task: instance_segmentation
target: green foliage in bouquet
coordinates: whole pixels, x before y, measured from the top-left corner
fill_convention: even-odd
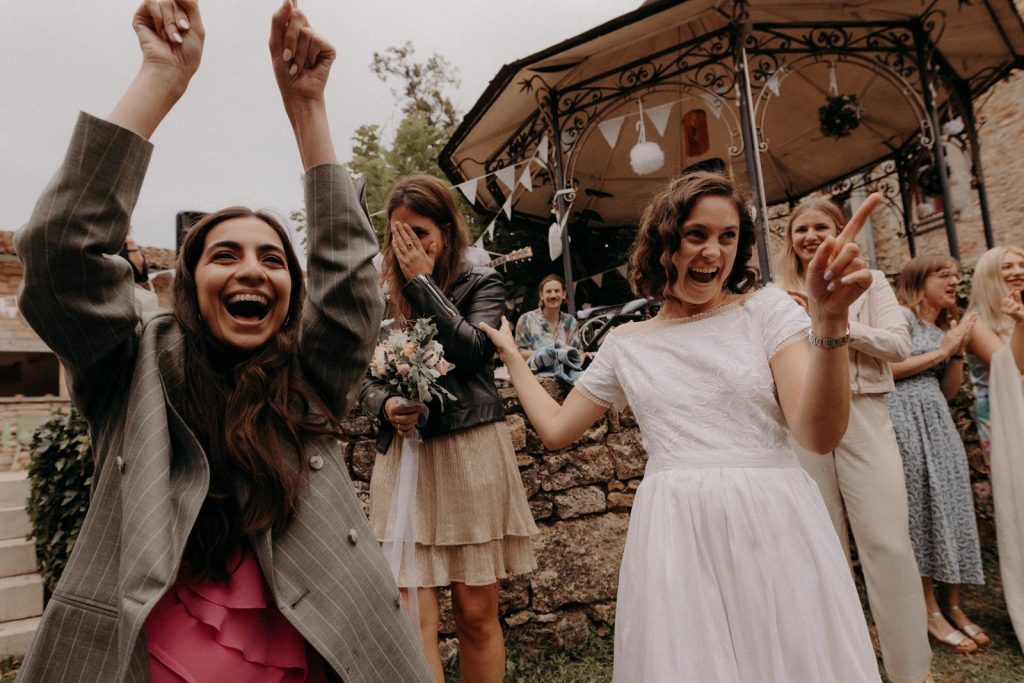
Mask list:
[[[445,360],[443,347],[435,338],[438,329],[429,318],[419,318],[410,326],[390,332],[376,348],[370,363],[371,375],[384,381],[394,393],[404,398],[426,404],[434,397],[443,403],[445,398],[455,400],[455,396],[442,386],[439,380],[456,366]]]

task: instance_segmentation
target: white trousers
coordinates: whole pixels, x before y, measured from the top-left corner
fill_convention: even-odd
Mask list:
[[[795,446],[801,464],[818,485],[844,549],[850,557],[847,518],[855,540],[865,579],[871,612],[877,628],[886,672],[892,683],[922,683],[930,670],[931,652],[927,636],[926,610],[921,580],[909,536],[907,496],[901,458],[884,395],[853,395],[849,426],[839,446],[831,454],[819,455]]]

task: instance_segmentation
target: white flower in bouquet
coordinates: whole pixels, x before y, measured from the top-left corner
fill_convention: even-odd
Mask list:
[[[455,396],[440,385],[438,379],[456,367],[445,359],[443,346],[434,339],[437,332],[436,326],[427,318],[420,318],[409,327],[390,332],[375,349],[370,365],[370,373],[376,378],[384,380],[393,393],[407,399],[425,404],[435,397],[443,404],[445,398],[455,400]]]

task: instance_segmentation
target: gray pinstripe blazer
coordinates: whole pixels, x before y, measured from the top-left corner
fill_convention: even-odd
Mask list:
[[[29,323],[58,355],[68,371],[73,399],[90,424],[96,463],[91,505],[65,572],[50,601],[18,678],[25,681],[149,681],[144,623],[151,609],[175,580],[187,538],[207,492],[209,473],[204,451],[167,398],[181,380],[183,333],[172,315],[163,312],[140,320],[136,314],[129,265],[114,255],[123,243],[152,149],[148,141],[110,123],[81,114],[64,163],[39,200],[30,221],[16,235],[16,248],[26,270],[19,305]],[[280,610],[345,682],[432,681],[416,637],[401,610],[396,587],[364,515],[334,441],[327,437],[306,444],[311,461],[324,464],[310,474],[296,520],[281,535],[253,538],[253,547]],[[362,377],[379,326],[381,303],[371,261],[377,244],[347,172],[339,165],[311,168],[305,179],[310,252],[307,298],[300,345],[301,369],[332,411],[342,415],[351,404],[349,394]]]

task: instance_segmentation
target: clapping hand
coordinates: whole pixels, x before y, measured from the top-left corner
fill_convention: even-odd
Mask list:
[[[963,317],[959,322],[955,319],[950,321],[950,326],[943,338],[938,349],[945,359],[955,355],[962,355],[965,351],[975,325],[979,319],[978,313],[972,312]]]
[[[336,50],[321,36],[314,31],[305,15],[297,7],[297,0],[285,0],[281,7],[273,14],[269,44],[275,77],[285,102],[297,100],[322,100],[331,66],[336,57]]]
[[[873,193],[862,204],[837,237],[828,237],[817,249],[807,268],[807,300],[809,313],[817,313],[836,318],[845,317],[849,306],[871,285],[872,277],[865,261],[859,257],[860,251],[854,240],[872,212],[881,200],[881,195]]]
[[[1024,322],[1024,303],[1022,303],[1021,292],[1017,290],[1011,290],[1007,296],[1001,302],[1000,308],[1002,313],[1010,317],[1017,323]]]
[[[197,0],[147,0],[136,10],[131,23],[137,35],[143,55],[143,66],[155,67],[162,70],[187,84],[198,68],[201,60],[205,33],[199,11]]]

